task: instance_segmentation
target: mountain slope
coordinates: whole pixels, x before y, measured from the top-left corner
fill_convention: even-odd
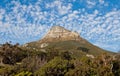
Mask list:
[[[109,52],[98,47],[90,43],[86,40],[81,37],[80,36],[77,32],[72,32],[60,26],[53,26],[48,32],[41,40],[34,42],[29,43],[23,46],[28,47],[31,49],[33,49],[33,48],[37,50],[41,50],[42,49],[47,50],[51,48],[57,51],[69,51],[73,53],[80,55],[82,53],[80,53],[78,54],[78,52],[82,52],[83,53],[88,54],[96,55],[104,53],[109,53],[109,54],[112,52]]]

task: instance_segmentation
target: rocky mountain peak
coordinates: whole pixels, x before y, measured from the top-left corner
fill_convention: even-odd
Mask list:
[[[53,27],[49,30],[51,31],[62,30],[66,30],[64,27],[60,26],[56,25],[58,26],[51,26]]]
[[[42,39],[41,41],[46,41],[50,42],[53,41],[51,42],[56,41],[60,41],[73,40],[79,40],[80,38],[79,34],[76,32],[75,32],[68,30],[61,26],[53,26]]]

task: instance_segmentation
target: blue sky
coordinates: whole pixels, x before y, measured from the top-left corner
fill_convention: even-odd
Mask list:
[[[64,27],[68,29],[73,31],[77,31],[80,35],[82,37],[86,39],[90,42],[97,46],[101,47],[101,48],[116,52],[120,50],[120,0],[28,0],[0,0],[0,42],[1,44],[7,42],[12,41],[12,43],[17,43],[23,44],[28,42],[35,41],[41,39],[50,28],[55,25],[59,25]]]

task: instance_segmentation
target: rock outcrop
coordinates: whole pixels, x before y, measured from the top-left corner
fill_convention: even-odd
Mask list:
[[[42,39],[42,40],[39,41],[44,42],[49,42],[60,41],[73,40],[77,40],[77,41],[81,39],[81,38],[77,32],[73,32],[68,30],[63,27],[59,26],[53,26],[48,32]]]

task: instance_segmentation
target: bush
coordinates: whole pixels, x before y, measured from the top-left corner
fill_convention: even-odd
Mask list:
[[[78,47],[77,50],[82,50],[80,51],[88,53],[89,49],[84,47]]]

